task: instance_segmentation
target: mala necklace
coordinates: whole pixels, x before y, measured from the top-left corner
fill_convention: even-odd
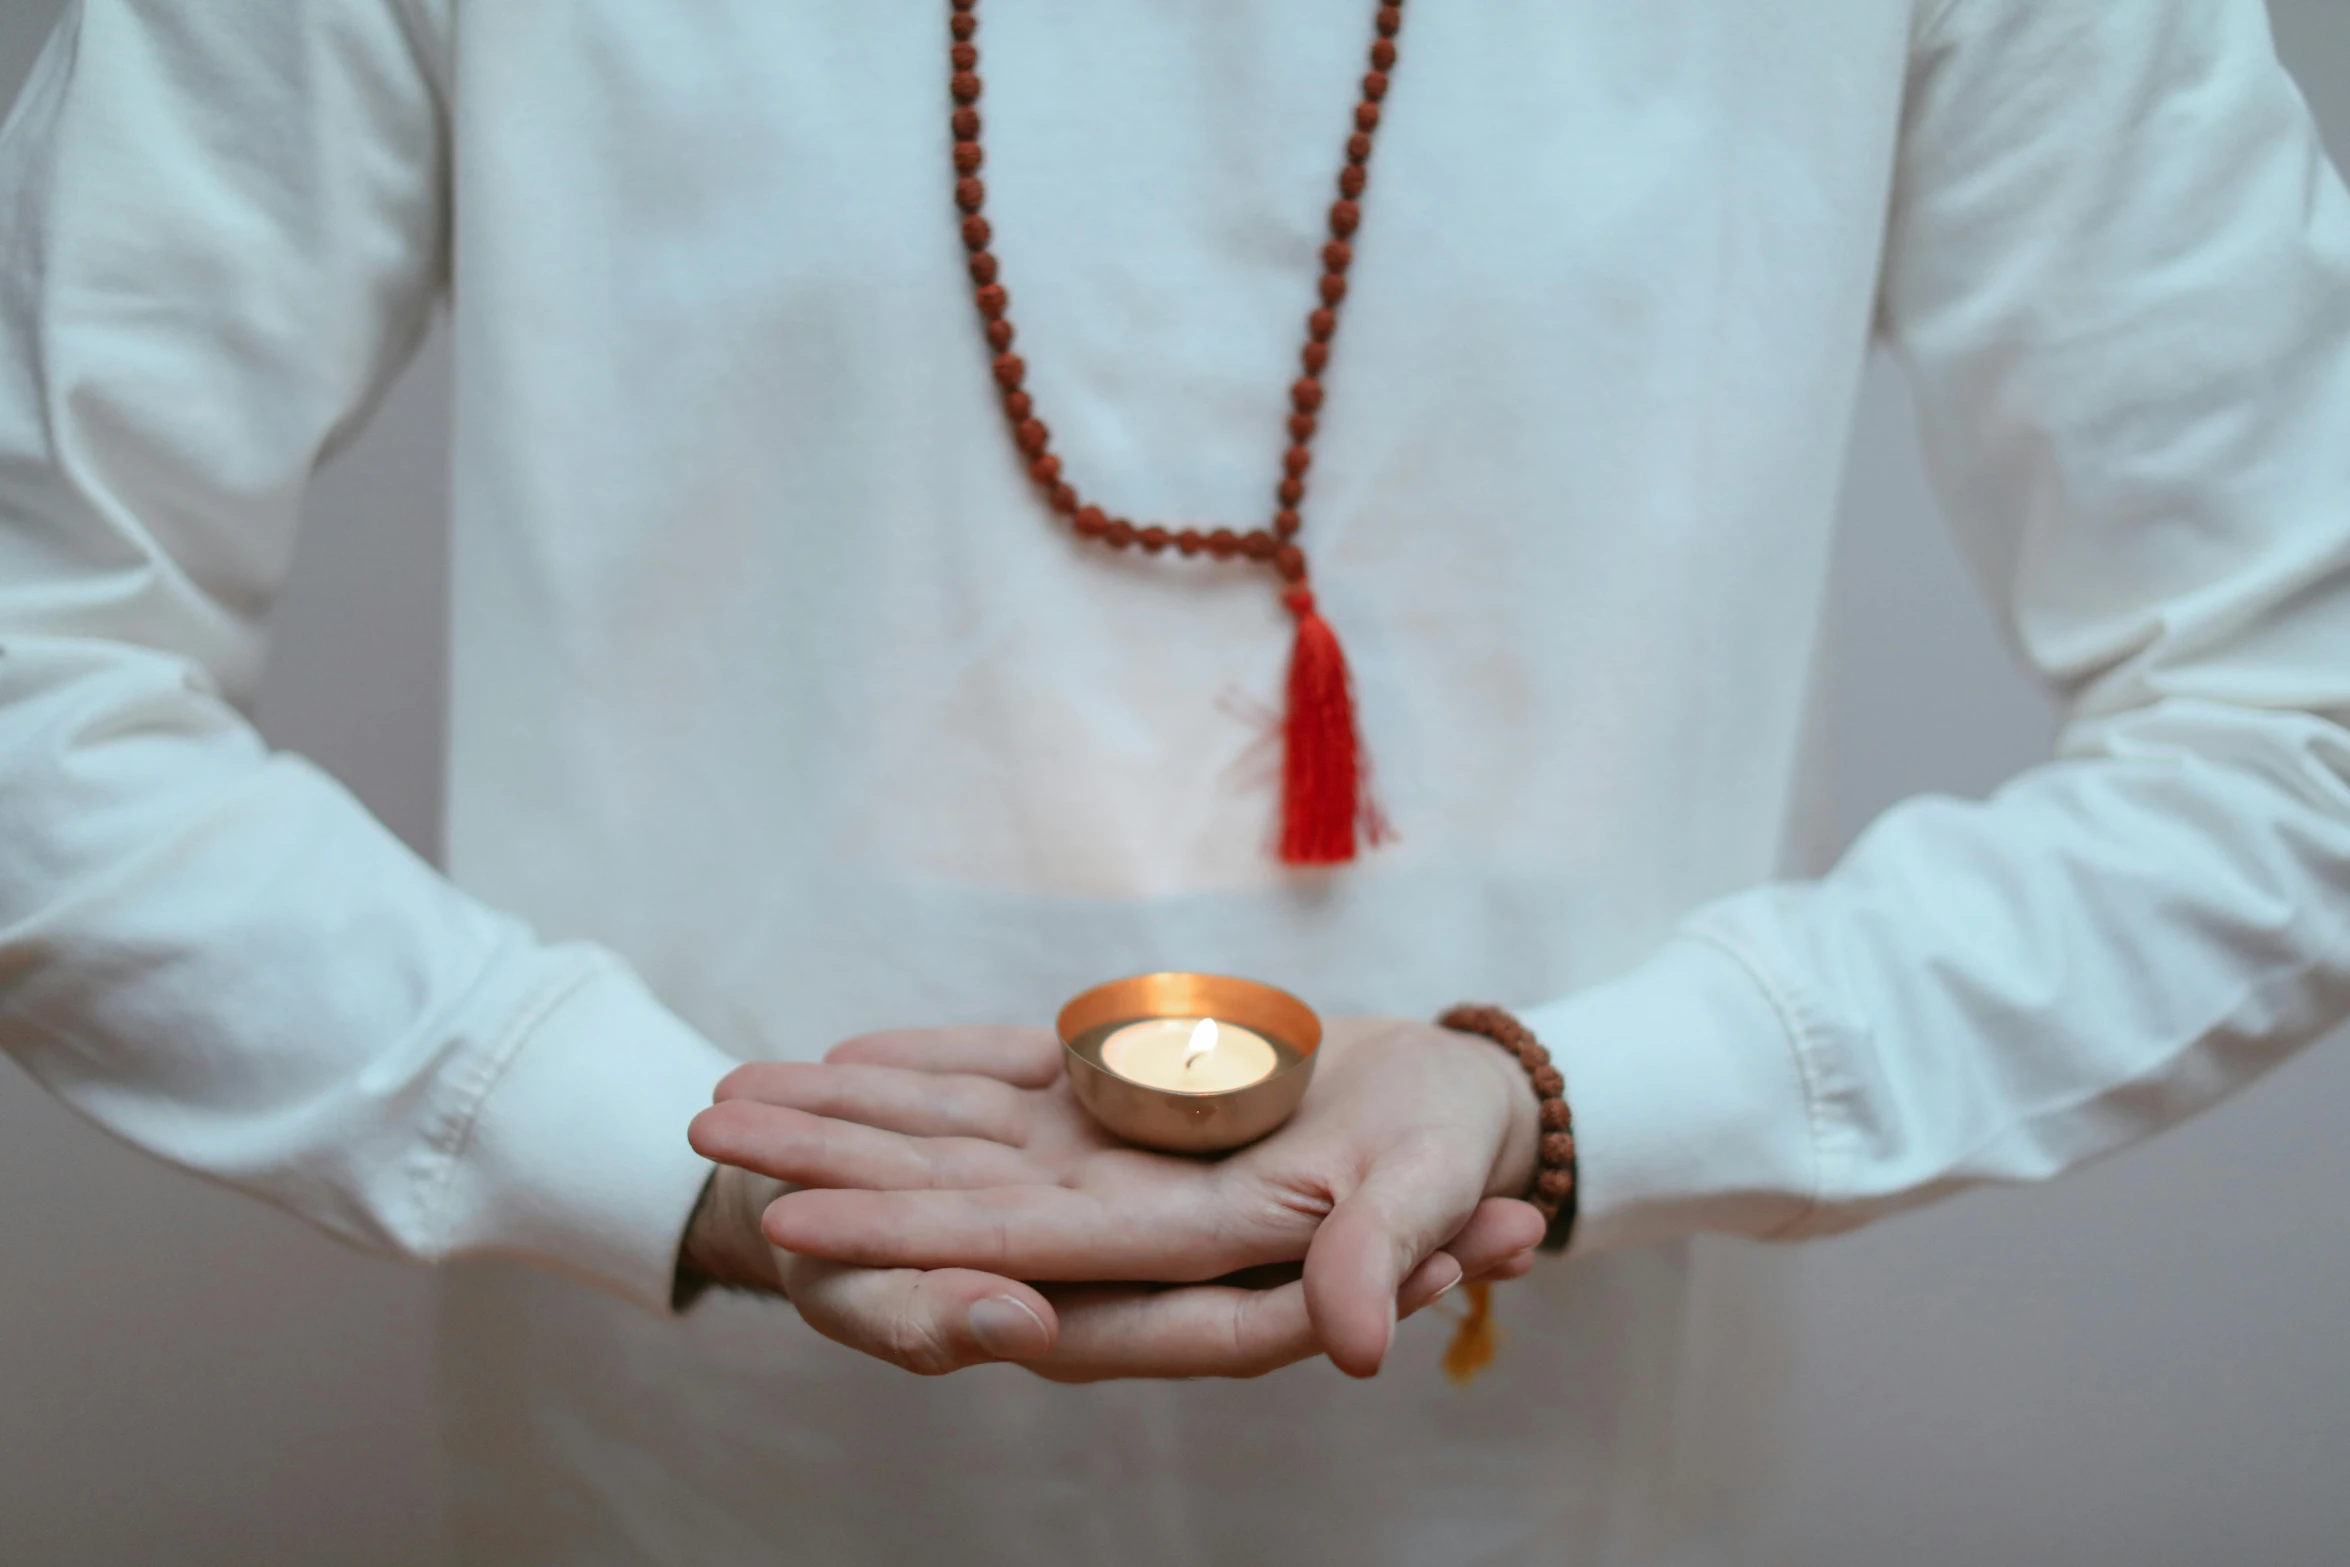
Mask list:
[[[1358,839],[1378,843],[1384,827],[1370,800],[1344,656],[1332,629],[1317,612],[1304,553],[1296,541],[1330,348],[1344,299],[1372,146],[1396,53],[1402,10],[1393,0],[1378,5],[1369,60],[1329,215],[1318,304],[1307,317],[1301,375],[1290,388],[1287,446],[1270,526],[1250,529],[1139,526],[1086,500],[1068,479],[1025,384],[1026,363],[1012,348],[1015,334],[984,208],[977,32],[978,0],[951,0],[954,193],[979,316],[994,356],[992,368],[1014,441],[1054,512],[1070,518],[1077,535],[1113,548],[1259,562],[1276,574],[1296,623],[1285,714],[1280,859],[1294,865],[1328,865],[1354,859]]]

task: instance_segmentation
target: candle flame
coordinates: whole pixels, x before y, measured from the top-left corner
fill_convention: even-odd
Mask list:
[[[1183,1065],[1187,1071],[1215,1051],[1218,1043],[1218,1028],[1213,1018],[1203,1018],[1192,1032],[1185,1050]]]

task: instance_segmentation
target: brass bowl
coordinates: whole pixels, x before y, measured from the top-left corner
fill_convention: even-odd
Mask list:
[[[1274,987],[1235,977],[1166,971],[1120,979],[1087,990],[1064,1005],[1057,1022],[1069,1081],[1080,1103],[1107,1128],[1130,1142],[1171,1153],[1212,1153],[1239,1147],[1272,1132],[1292,1115],[1307,1089],[1323,1030],[1318,1016],[1299,999]],[[1101,1064],[1100,1044],[1119,1025],[1158,1017],[1209,1017],[1253,1030],[1271,1042],[1280,1063],[1269,1076],[1238,1089],[1198,1094],[1148,1087],[1121,1076]]]

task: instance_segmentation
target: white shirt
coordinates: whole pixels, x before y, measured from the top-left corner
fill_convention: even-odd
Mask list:
[[[1318,595],[1348,644],[1395,843],[1334,874],[1284,871],[1267,852],[1285,615],[1261,569],[1115,555],[1074,540],[1027,484],[998,416],[949,201],[943,6],[770,0],[655,8],[609,0],[83,0],[37,67],[0,152],[0,1043],[49,1088],[122,1137],[395,1255],[537,1262],[452,1270],[446,1318],[460,1533],[476,1559],[1228,1563],[1726,1560],[1768,1406],[1746,1374],[1763,1313],[1744,1258],[1688,1237],[1812,1235],[1981,1181],[2043,1178],[2209,1104],[2350,1011],[2350,209],[2249,0],[1886,0],[1411,8],[1377,154],[1306,516]],[[1369,1387],[1309,1365],[1257,1383],[1054,1388],[1005,1367],[922,1383],[818,1340],[784,1310],[732,1299],[665,1316],[676,1238],[706,1173],[682,1127],[737,1056],[805,1056],[874,1025],[1030,1021],[1106,975],[1172,965],[1263,974],[1337,1015],[1513,1001],[1562,1058],[1582,1134],[1583,1254],[1505,1292],[1504,1370],[1464,1394],[1438,1380],[1430,1320]],[[1293,353],[1370,9],[1351,0],[996,2],[983,29],[991,211],[1040,408],[1085,488],[1140,516],[1253,525],[1267,513]],[[1826,879],[1781,882],[1843,435],[1872,333],[1906,362],[1950,520],[2024,657],[2069,704],[2060,755],[1983,803],[1922,799],[1889,814]],[[449,875],[416,861],[317,769],[263,749],[245,718],[307,476],[364,416],[443,298],[453,301],[457,421]]]

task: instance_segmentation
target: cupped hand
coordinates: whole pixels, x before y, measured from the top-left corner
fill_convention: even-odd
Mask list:
[[[687,1243],[692,1273],[715,1283],[788,1296],[809,1324],[840,1343],[918,1374],[937,1375],[996,1360],[1017,1363],[1054,1381],[1081,1382],[1117,1377],[1245,1377],[1257,1375],[1322,1352],[1306,1314],[1302,1284],[1292,1277],[1175,1287],[1049,1285],[1039,1288],[971,1269],[868,1268],[782,1252],[759,1232],[760,1213],[787,1188],[772,1178],[722,1164],[697,1212]],[[1398,1294],[1398,1310],[1407,1317],[1461,1280],[1463,1264],[1440,1252],[1419,1269]],[[1495,1236],[1456,1244],[1476,1266],[1494,1261],[1487,1253],[1515,1242]]]
[[[1352,1375],[1376,1372],[1398,1319],[1463,1278],[1522,1273],[1543,1226],[1533,1208],[1502,1194],[1524,1190],[1535,1159],[1536,1105],[1515,1062],[1488,1042],[1413,1022],[1362,1018],[1332,1024],[1307,1099],[1289,1125],[1254,1146],[1214,1162],[1144,1152],[1116,1142],[1074,1102],[1051,1034],[1025,1029],[930,1030],[865,1036],[838,1047],[823,1064],[756,1063],[731,1074],[692,1130],[705,1155],[796,1186],[765,1209],[764,1235],[811,1273],[793,1297],[822,1332],[837,1295],[1009,1299],[1044,1323],[1050,1348],[1026,1362],[1051,1376],[1249,1374],[1321,1350]],[[1268,1290],[1209,1283],[1234,1272],[1302,1262],[1302,1278]]]

